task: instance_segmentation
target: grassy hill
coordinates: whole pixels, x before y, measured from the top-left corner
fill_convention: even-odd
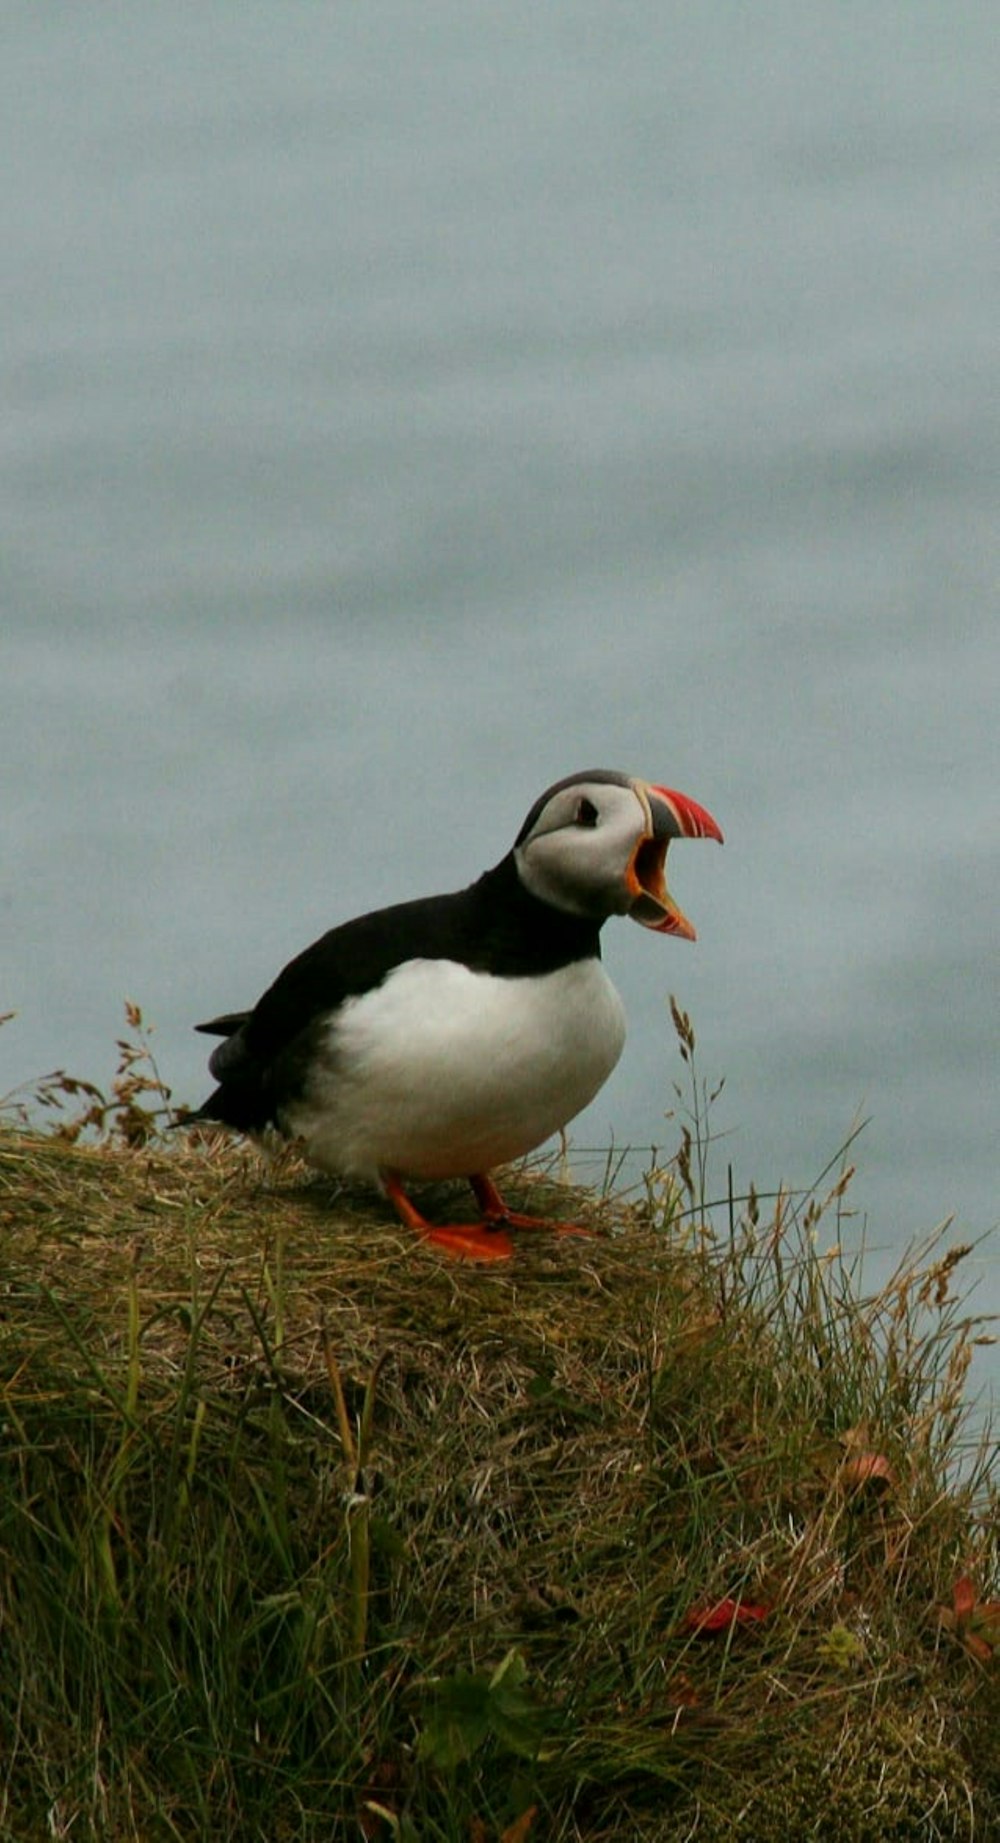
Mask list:
[[[512,1200],[587,1223],[588,1239],[521,1234],[514,1261],[499,1269],[460,1265],[420,1246],[372,1195],[336,1193],[296,1163],[216,1138],[155,1135],[135,1057],[111,1096],[78,1095],[100,1142],[11,1120],[0,1143],[0,1837],[318,1841],[344,1837],[483,1843],[586,1838],[745,1840],[985,1839],[1000,1833],[996,1503],[986,1461],[962,1449],[964,1382],[978,1327],[954,1293],[962,1251],[939,1244],[913,1256],[877,1298],[865,1298],[837,1247],[846,1173],[823,1195],[702,1206],[702,1120],[637,1203],[571,1193],[535,1172],[508,1185]]]

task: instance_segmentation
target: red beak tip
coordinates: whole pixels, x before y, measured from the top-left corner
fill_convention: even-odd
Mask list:
[[[693,941],[697,939],[696,931],[691,923],[685,918],[682,926],[676,917],[671,916],[662,922],[652,925],[652,931],[659,932],[681,939]]]
[[[724,842],[722,831],[714,817],[702,805],[680,792],[653,784],[651,791],[661,796],[673,811],[682,836],[689,838],[710,838],[721,844]]]

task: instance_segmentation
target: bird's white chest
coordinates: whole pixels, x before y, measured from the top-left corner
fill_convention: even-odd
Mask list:
[[[321,1168],[370,1176],[382,1167],[423,1178],[463,1177],[525,1154],[566,1124],[593,1098],[618,1061],[626,1035],[622,1003],[598,959],[586,959],[539,977],[499,978],[447,960],[414,960],[397,967],[375,991],[350,1000],[331,1018],[304,1098],[283,1110],[282,1127],[304,1140],[307,1156]]]

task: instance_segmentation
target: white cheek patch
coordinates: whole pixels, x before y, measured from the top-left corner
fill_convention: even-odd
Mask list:
[[[554,830],[534,834],[515,851],[515,860],[523,886],[539,899],[564,912],[601,921],[612,915],[623,915],[629,912],[633,893],[628,884],[628,867],[645,828],[642,807],[633,791],[593,787],[592,793],[603,796],[596,827],[567,823]],[[586,785],[574,790],[573,810],[581,797],[591,798]]]

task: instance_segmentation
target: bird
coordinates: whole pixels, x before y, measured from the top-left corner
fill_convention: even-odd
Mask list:
[[[558,780],[536,799],[507,854],[466,888],[383,907],[335,926],[287,964],[252,1010],[222,1014],[194,1028],[222,1039],[208,1060],[217,1087],[187,1121],[216,1122],[253,1137],[273,1129],[298,1144],[306,1160],[328,1174],[374,1182],[420,1240],[460,1260],[495,1261],[511,1258],[513,1230],[545,1226],[572,1231],[576,1225],[548,1223],[509,1209],[489,1173],[533,1150],[561,1129],[593,1099],[620,1059],[626,1032],[624,1006],[601,961],[601,928],[611,916],[627,916],[656,933],[694,941],[695,930],[667,891],[663,866],[673,839],[724,838],[712,814],[685,794],[615,770],[589,769]],[[478,1206],[479,1221],[437,1225],[425,1219],[403,1185],[442,1179],[468,1179]]]

